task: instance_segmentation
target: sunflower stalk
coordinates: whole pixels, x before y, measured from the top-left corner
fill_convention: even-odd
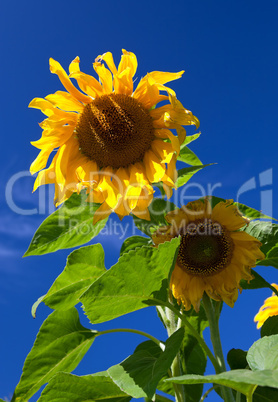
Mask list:
[[[210,335],[215,355],[218,365],[218,371],[215,367],[217,374],[227,371],[220,338],[219,325],[219,314],[217,314],[211,300],[209,296],[204,291],[203,300],[203,304],[209,324],[210,330]],[[225,402],[234,402],[234,399],[231,388],[221,387],[222,395]]]
[[[216,371],[216,372],[220,372],[219,369],[219,365],[217,359],[216,359],[204,340],[190,323],[187,319],[185,315],[181,314],[170,302],[165,303],[165,305],[176,315],[180,318],[181,322],[185,325],[186,329],[187,327],[191,333],[198,341],[210,359]]]
[[[182,322],[180,318],[177,319],[176,315],[174,311],[168,308],[166,308],[164,317],[167,319],[164,321],[167,331],[169,337],[176,331],[181,327]],[[172,364],[171,367],[171,372],[173,377],[177,377],[182,375],[181,355],[179,352],[174,359]],[[175,397],[177,402],[186,402],[184,387],[182,384],[173,384],[175,392]]]

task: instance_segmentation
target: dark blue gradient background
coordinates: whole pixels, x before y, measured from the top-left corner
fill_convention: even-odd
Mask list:
[[[29,167],[38,152],[29,142],[40,138],[41,130],[37,123],[45,118],[39,111],[26,108],[31,100],[63,89],[57,77],[49,72],[48,59],[52,57],[57,60],[67,69],[70,62],[78,55],[81,60],[81,70],[93,75],[92,61],[100,54],[110,50],[118,63],[122,48],[135,52],[138,58],[137,81],[148,72],[155,70],[174,72],[185,69],[183,78],[169,85],[177,92],[179,100],[200,119],[202,136],[191,146],[204,163],[218,163],[197,173],[185,191],[174,194],[179,205],[209,192],[213,186],[215,196],[236,199],[258,209],[277,218],[277,182],[278,178],[277,147],[277,63],[277,22],[278,4],[276,0],[256,1],[188,1],[132,1],[99,1],[79,0],[39,2],[33,0],[24,2],[14,1],[2,3],[0,19],[1,47],[1,105],[0,114],[2,135],[0,180],[1,184],[0,245],[1,370],[0,379],[0,397],[10,399],[20,377],[24,359],[31,348],[41,324],[51,310],[40,305],[35,321],[29,312],[34,301],[46,292],[64,267],[69,250],[57,252],[46,256],[22,258],[35,230],[52,210],[53,188],[46,188],[47,207],[31,215],[18,214],[15,209],[39,209],[39,194],[32,192],[33,179],[28,173]],[[247,290],[241,294],[234,308],[224,307],[221,319],[221,331],[225,355],[232,347],[246,349],[260,336],[253,322],[253,318],[264,299],[271,294],[267,289],[252,292]],[[127,357],[143,339],[133,334],[116,334],[99,337],[75,372],[81,375],[103,370]],[[157,318],[155,308],[149,308],[101,325],[95,328],[131,327],[147,331],[162,340],[166,340],[166,332]],[[101,235],[93,241],[101,241],[106,252],[106,268],[117,262],[122,241],[117,216],[110,216],[119,234]],[[277,271],[273,268],[259,267],[258,272],[271,282],[278,282]],[[131,218],[125,218],[122,223],[127,230],[126,236],[133,234]],[[81,314],[81,321],[86,326],[90,325],[85,316]],[[214,372],[209,364],[207,373]],[[206,399],[214,402],[216,396]],[[189,133],[195,133],[191,127]]]

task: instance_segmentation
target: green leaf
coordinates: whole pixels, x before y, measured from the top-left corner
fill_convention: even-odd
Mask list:
[[[100,232],[106,224],[107,218],[100,221],[93,225],[93,218],[96,211],[99,207],[99,204],[89,203],[85,201],[83,193],[79,194],[74,193],[61,207],[47,218],[44,221],[37,230],[24,256],[40,255],[57,251],[57,250],[71,248],[81,245],[88,242]]]
[[[88,375],[80,377],[78,376],[61,372],[55,375],[43,391],[41,396],[37,402],[92,402],[96,401],[107,402],[127,402],[132,398],[117,387],[108,375],[109,374],[103,375]]]
[[[86,246],[72,252],[68,257],[66,266],[63,272],[58,277],[53,284],[46,295],[39,299],[33,306],[32,311],[33,316],[35,316],[37,306],[43,301],[48,306],[53,309],[65,310],[76,305],[79,301],[79,297],[84,291],[88,289],[90,285],[106,271],[104,264],[104,251],[100,243],[94,245]]]
[[[197,172],[205,167],[213,165],[213,163],[209,164],[194,166],[190,166],[192,167],[185,168],[178,170],[178,177],[175,184],[176,184],[177,187],[180,187],[188,182],[191,177]]]
[[[181,148],[182,148],[192,142],[199,138],[199,137],[201,134],[201,132],[195,134],[194,135],[186,136],[185,141],[183,143]]]
[[[264,219],[277,220],[264,214],[262,212],[250,207],[240,203],[236,202],[233,204],[237,205],[239,212],[246,217],[251,220],[256,219]]]
[[[133,215],[134,222],[138,229],[150,237],[154,231],[159,227],[163,225],[167,225],[168,224],[165,219],[165,215],[169,212],[177,208],[174,203],[159,198],[155,198],[152,202],[149,207],[150,217],[150,221],[144,220],[137,217]]]
[[[266,254],[265,259],[261,260],[257,262],[257,265],[268,266],[273,266],[274,268],[278,268],[278,246],[275,246],[269,250]]]
[[[167,295],[168,277],[180,240],[179,238],[175,238],[170,242],[166,242],[162,244],[157,248],[144,246],[131,251],[121,256],[116,264],[92,284],[90,288],[81,296],[80,300],[83,304],[85,312],[92,323],[98,323],[108,321],[125,314],[148,306],[148,303],[159,304],[167,299]]]
[[[249,223],[250,224],[246,227],[245,231],[259,240],[262,244],[262,245],[261,249],[264,254],[267,254],[274,246],[278,246],[278,224],[270,223],[272,222],[257,221],[253,221]],[[266,260],[262,260],[261,265],[264,265],[265,261]]]
[[[246,229],[246,232],[255,237],[262,243],[261,250],[265,255],[265,259],[257,262],[257,265],[268,266],[272,266],[278,269],[278,225],[270,222],[264,222],[256,221],[250,223]]]
[[[245,280],[241,280],[240,282],[240,286],[244,289],[253,289],[268,288],[272,290],[273,292],[277,294],[278,292],[277,290],[255,271],[253,270],[251,270],[251,272],[254,277],[254,279],[253,279],[249,282]]]
[[[271,336],[266,336],[260,339],[253,344],[249,350],[247,354],[247,360],[250,367],[253,371],[260,370],[277,370],[278,374],[278,335],[273,335]],[[277,387],[278,389],[278,382]]]
[[[174,377],[164,381],[171,382],[182,384],[190,384],[213,383],[225,386],[230,387],[246,395],[252,393],[256,385],[278,388],[278,370],[261,370],[255,371],[239,369],[226,372],[220,374],[204,376],[196,375],[186,375],[179,377]]]
[[[278,390],[274,388],[266,387],[257,387],[253,395],[253,402],[271,402],[278,401]]]
[[[132,236],[128,238],[123,242],[120,252],[120,256],[121,255],[137,248],[139,248],[145,245],[151,245],[152,241],[148,238],[141,236]]]
[[[238,208],[239,212],[246,217],[251,220],[256,219],[268,219],[275,220],[275,219],[268,216],[255,209],[238,202],[234,202],[234,203]],[[210,196],[210,202],[213,209],[219,202],[223,201],[225,202],[226,200],[222,198],[213,196]]]
[[[108,369],[108,372],[110,376],[117,385],[128,394],[135,398],[146,397],[152,398],[156,390],[157,385],[159,381],[166,373],[179,350],[180,345],[184,335],[184,329],[181,328],[170,336],[165,343],[165,349],[163,352],[160,347],[151,341],[147,341],[141,344],[135,349],[134,353],[121,363]]]
[[[240,369],[246,369],[248,365],[246,358],[247,354],[247,351],[244,351],[240,349],[235,349],[233,348],[228,352],[227,359],[229,365],[231,369],[231,370]]]
[[[267,336],[274,335],[278,334],[278,315],[269,317],[268,318],[264,323],[261,329],[261,337]]]
[[[202,163],[195,153],[186,146],[182,146],[180,150],[180,154],[178,155],[177,159],[189,165],[194,166],[198,165],[202,165]]]
[[[87,329],[80,324],[77,310],[74,308],[61,312],[57,311],[53,312],[43,323],[38,334],[33,347],[27,357],[24,364],[23,371],[20,381],[16,388],[12,401],[21,402],[25,401],[33,395],[59,371],[69,372],[74,370],[94,341],[95,335],[93,332]]]

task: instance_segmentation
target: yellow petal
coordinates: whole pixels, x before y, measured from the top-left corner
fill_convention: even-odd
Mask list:
[[[41,149],[45,148],[53,150],[53,149],[62,145],[72,136],[74,128],[70,126],[65,126],[61,129],[57,129],[53,130],[52,129],[43,131],[41,139],[34,141],[31,142],[32,145],[39,149]]]
[[[89,75],[82,72],[74,72],[70,74],[70,78],[75,78],[81,90],[86,93],[91,97],[93,98],[103,95],[104,91],[103,88],[99,82],[93,77]],[[93,100],[90,98],[90,102],[91,101]]]
[[[220,201],[213,209],[212,214],[212,218],[217,221],[221,223],[223,225],[230,231],[234,231],[239,229],[244,226],[247,222],[245,218],[244,219],[240,213],[239,214],[238,208],[234,205],[233,204],[233,200],[228,200],[224,202]]]
[[[30,102],[29,107],[40,109],[42,112],[43,113],[48,116],[52,116],[56,115],[60,117],[66,117],[68,113],[59,109],[58,109],[55,107],[48,101],[42,98],[35,98]]]
[[[161,118],[164,114],[165,113],[170,111],[168,110],[172,110],[172,106],[170,104],[166,104],[166,105],[153,109],[149,112],[153,120],[157,120]]]
[[[80,60],[78,56],[70,63],[69,68],[69,72],[70,74],[76,72],[80,72],[80,68],[79,66]]]
[[[177,171],[176,167],[177,157],[176,155],[173,155],[171,160],[167,165],[167,169],[166,173],[171,180],[175,183],[177,179]]]
[[[170,199],[172,197],[173,193],[173,188],[169,186],[169,185],[164,182],[164,179],[163,181],[163,189],[166,195],[167,199]]]
[[[123,55],[121,56],[121,60],[118,67],[118,73],[120,73],[126,69],[127,68],[129,68],[131,73],[132,78],[135,74],[137,69],[137,65],[138,65],[136,56],[134,53],[126,51],[124,48],[123,51],[122,49]]]
[[[105,202],[103,202],[103,203],[96,211],[94,215],[93,221],[93,225],[94,225],[99,221],[104,219],[110,215],[112,211],[109,205]]]
[[[108,94],[112,93],[113,88],[112,87],[112,75],[110,71],[102,64],[98,62],[93,63],[93,65],[96,72],[99,76],[100,80],[102,83],[104,91],[104,93]]]
[[[96,59],[95,61],[97,62],[101,62],[103,60],[105,61],[110,70],[114,76],[117,75],[118,72],[114,62],[113,57],[111,52],[107,52],[102,55],[99,55]]]
[[[150,221],[150,214],[148,209],[142,210],[138,209],[140,208],[136,208],[134,209],[133,209],[132,213],[139,218],[142,219]]]
[[[76,172],[79,178],[83,185],[93,186],[97,184],[99,180],[98,169],[98,167],[95,161],[88,160],[85,162],[81,163]]]
[[[121,197],[117,189],[111,181],[111,177],[108,173],[107,175],[104,174],[101,179],[98,185],[97,190],[99,190],[102,192],[108,206],[112,209],[113,209],[117,206],[119,198]],[[105,169],[104,172],[105,174]]]
[[[103,193],[99,190],[94,189],[94,190],[89,192],[88,196],[86,201],[89,202],[101,204],[105,201]]]
[[[176,127],[176,130],[177,132],[180,145],[182,145],[184,142],[186,138],[186,131],[183,127],[179,126],[180,127]]]
[[[42,150],[37,157],[33,162],[30,167],[30,173],[33,174],[37,172],[42,169],[44,169],[47,163],[49,156],[52,151],[52,148],[49,148]]]
[[[155,82],[160,84],[164,84],[171,81],[178,79],[183,75],[184,71],[185,70],[176,73],[162,72],[158,71],[154,71],[150,73],[149,74]]]
[[[142,78],[137,87],[133,95],[133,97],[143,104],[147,109],[149,109],[155,105],[161,100],[161,96],[159,92],[159,90],[156,85],[150,83],[149,81],[149,77],[148,75],[143,78]]]
[[[167,138],[171,141],[173,148],[177,153],[178,155],[180,152],[180,143],[178,137],[175,136],[170,130],[166,129],[157,129],[154,131],[154,135],[158,138]]]
[[[239,231],[241,232],[234,232],[230,233],[230,234],[233,239],[234,240],[242,242],[253,242],[257,243],[261,245],[261,242],[254,237],[244,231]]]
[[[72,188],[76,188],[76,184],[78,180],[76,173],[76,169],[78,164],[78,160],[82,155],[79,150],[79,146],[77,138],[72,137],[62,146],[61,146],[57,152],[57,160],[55,166],[56,180],[62,191],[65,187]]]
[[[57,74],[61,82],[64,86],[67,91],[78,100],[86,104],[91,102],[91,98],[83,94],[76,88],[74,86],[70,80],[67,74],[60,64],[56,61],[54,59],[50,58],[49,63],[50,61],[50,71],[55,74]]]
[[[58,90],[55,94],[51,94],[45,97],[45,99],[52,103],[52,105],[66,111],[72,111],[70,112],[76,111],[80,113],[82,113],[82,112],[84,108],[83,104],[78,101],[67,92],[59,91]]]
[[[131,211],[127,204],[127,201],[122,198],[120,198],[117,205],[114,209],[114,211],[122,221],[123,217],[128,216]]]
[[[133,89],[133,83],[129,68],[128,68],[121,73],[114,76],[113,84],[114,88],[114,92],[118,94],[132,95]]]
[[[51,184],[55,183],[55,173],[52,166],[52,168],[46,169],[45,169],[39,172],[37,177],[35,181],[33,191],[35,191],[38,187],[42,185]]]
[[[171,161],[174,151],[174,150],[171,143],[168,142],[168,143],[161,140],[155,140],[151,142],[151,147],[153,151],[160,159],[162,163],[168,163]]]
[[[165,164],[161,163],[159,160],[151,150],[150,150],[145,153],[144,160],[144,164],[146,171],[147,176],[150,182],[159,182],[165,174],[166,168]]]

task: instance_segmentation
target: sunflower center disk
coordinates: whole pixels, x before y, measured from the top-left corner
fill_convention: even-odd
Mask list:
[[[187,273],[194,276],[211,276],[216,274],[223,270],[231,261],[233,250],[233,242],[226,229],[217,222],[214,222],[209,219],[202,221],[198,221],[189,223],[186,228],[183,229],[181,235],[181,242],[177,260],[179,266]]]
[[[139,102],[135,99],[127,95],[121,94],[109,94],[97,98],[89,104],[85,106],[84,110],[80,116],[76,130],[81,152],[90,159],[96,161],[99,167],[106,167],[110,166],[114,168],[124,167],[142,160],[146,151],[150,148],[151,143],[154,138],[154,130],[151,116],[146,108]]]

